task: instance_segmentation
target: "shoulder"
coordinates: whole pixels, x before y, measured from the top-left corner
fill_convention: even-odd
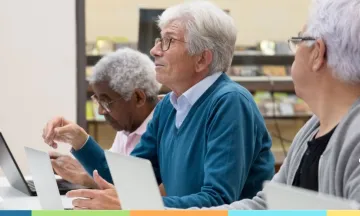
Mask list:
[[[215,89],[211,93],[208,97],[206,105],[209,112],[203,113],[208,115],[209,119],[211,119],[215,116],[218,116],[224,119],[232,119],[235,124],[238,120],[245,121],[247,120],[252,121],[262,121],[262,117],[260,112],[250,92],[239,84],[234,82],[226,77],[217,84]]]
[[[158,112],[165,107],[170,106],[168,105],[172,106],[171,102],[170,101],[170,96],[171,92],[168,93],[159,101],[155,107],[154,111],[154,115],[153,113],[154,116],[156,112]]]
[[[170,96],[171,92],[167,94],[157,103],[157,104],[154,109],[151,120],[152,120],[152,122],[156,121],[156,120],[160,119],[161,116],[168,116],[173,109],[173,107],[170,101]]]
[[[358,148],[360,149],[360,145],[358,145],[360,142],[360,132],[359,127],[360,129],[360,104],[353,107],[352,107],[348,113],[341,121],[338,125],[334,133],[332,138],[336,140],[340,141],[343,143],[342,147],[345,148],[353,149]]]
[[[254,101],[252,94],[245,88],[239,84],[231,80],[228,76],[224,74],[218,79],[220,79],[218,84],[212,96],[213,100],[230,100],[230,101],[235,99],[239,100],[243,102],[250,102],[252,105]]]
[[[358,130],[360,127],[360,104],[359,104],[352,107],[345,118],[340,122],[339,126],[340,126],[345,129],[352,133],[360,133],[360,130]]]

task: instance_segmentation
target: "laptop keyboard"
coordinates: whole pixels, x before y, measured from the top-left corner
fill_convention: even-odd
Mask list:
[[[64,190],[68,191],[71,190],[75,190],[81,188],[81,186],[72,184],[69,182],[65,180],[61,179],[57,179],[57,184],[60,191]],[[36,192],[35,186],[33,181],[32,180],[28,180],[30,181],[27,181],[27,183],[31,191]]]
[[[27,181],[27,183],[31,191],[36,192],[35,185],[34,187],[34,182],[32,181]]]

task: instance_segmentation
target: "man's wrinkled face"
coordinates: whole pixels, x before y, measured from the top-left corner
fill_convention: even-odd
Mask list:
[[[136,109],[136,107],[134,108],[132,103],[123,99],[120,94],[116,92],[109,87],[109,83],[106,81],[102,81],[92,85],[94,91],[96,100],[99,101],[99,105],[98,112],[99,114],[104,116],[106,120],[115,130],[120,131],[124,130],[129,131],[131,130],[132,120],[132,110]]]
[[[157,42],[150,52],[155,59],[156,71],[156,77],[157,81],[166,86],[170,87],[178,84],[179,83],[185,82],[191,78],[195,72],[195,61],[193,57],[189,55],[187,47],[186,48],[187,43],[185,40],[185,29],[184,25],[180,22],[175,20],[167,25],[161,30],[161,34],[162,42]]]

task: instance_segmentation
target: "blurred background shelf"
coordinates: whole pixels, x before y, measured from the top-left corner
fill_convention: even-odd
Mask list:
[[[294,56],[292,55],[255,55],[239,54],[235,54],[233,57],[232,65],[291,65],[294,60]],[[103,56],[101,55],[89,55],[85,58],[87,59],[87,64],[88,66],[92,66],[96,64]]]
[[[234,76],[229,77],[234,81],[238,83],[252,92],[257,91],[271,91],[290,92],[294,92],[294,87],[292,79],[290,76],[258,76],[250,77]]]
[[[294,56],[292,55],[255,55],[239,54],[235,54],[233,58],[232,65],[290,65],[292,64],[294,60]]]
[[[284,77],[278,76],[279,77],[271,76],[264,76],[250,77],[234,76],[230,76],[230,78],[234,81],[238,83],[247,89],[252,92],[257,91],[265,91],[286,92],[294,92],[294,87],[292,79],[290,76],[282,76]],[[166,94],[170,92],[171,90],[165,86],[163,86],[160,90],[159,94]],[[93,92],[90,86],[91,85],[88,85],[87,90],[90,94],[91,93]]]
[[[87,66],[93,66],[104,56],[100,55],[88,55],[87,57],[86,55]]]
[[[293,115],[278,115],[274,116],[270,115],[263,115],[264,119],[272,120],[273,119],[288,120],[286,119],[291,120],[297,119],[300,120],[308,120],[313,116],[310,114],[297,114]]]

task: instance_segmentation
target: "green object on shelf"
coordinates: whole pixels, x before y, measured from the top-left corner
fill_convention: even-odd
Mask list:
[[[90,100],[89,99],[86,103],[86,120],[94,120],[93,106],[93,102]]]
[[[283,99],[288,97],[288,94],[286,93],[279,92],[275,92],[274,94],[274,98],[277,102],[278,100],[281,101]]]

